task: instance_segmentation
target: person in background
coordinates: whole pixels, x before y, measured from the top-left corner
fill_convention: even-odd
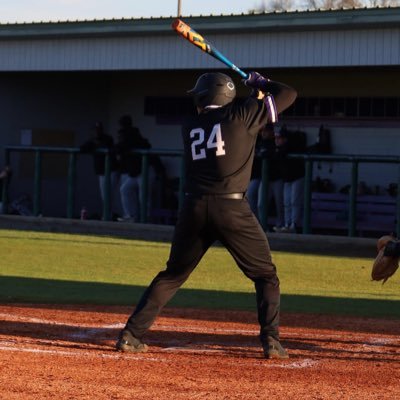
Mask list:
[[[262,194],[262,160],[266,157],[268,165],[268,186],[267,201],[270,206],[274,202],[276,218],[274,228],[281,228],[284,224],[283,188],[283,182],[280,174],[279,161],[276,156],[276,150],[274,128],[273,124],[267,124],[263,129],[261,133],[257,138],[252,173],[247,195],[250,205],[254,214],[260,219]],[[266,210],[267,216],[270,210]]]
[[[132,152],[139,149],[149,150],[151,146],[148,140],[142,136],[140,130],[134,126],[130,115],[123,115],[119,121],[120,128],[118,132],[118,141],[116,145],[116,151],[120,166],[121,177],[120,190],[121,202],[123,210],[123,217],[118,221],[135,222],[140,222],[140,197],[142,182],[142,154]],[[150,155],[149,160],[149,164],[153,169],[157,177],[165,177],[165,169],[159,157],[155,155]]]
[[[94,136],[80,146],[80,151],[83,153],[93,153],[93,164],[95,173],[98,177],[100,192],[103,206],[104,208],[105,194],[105,161],[106,157],[104,153],[95,152],[98,149],[109,149],[111,178],[110,203],[111,211],[112,209],[112,203],[113,195],[118,183],[119,178],[118,165],[115,153],[113,150],[114,146],[114,141],[112,137],[104,132],[104,128],[102,122],[96,122],[94,128]]]
[[[263,158],[265,157],[266,149],[266,140],[262,131],[257,137],[255,148],[255,151],[250,180],[246,195],[247,197],[252,211],[257,218],[260,219],[260,209],[259,211],[261,196],[262,170]]]
[[[2,214],[6,212],[3,208],[3,190],[7,190],[7,187],[9,183],[9,181],[12,175],[12,171],[10,166],[6,165],[0,172],[0,214]]]
[[[276,227],[274,231],[285,233],[297,233],[300,226],[302,226],[304,195],[305,164],[303,159],[295,159],[287,158],[287,154],[301,154],[306,152],[305,134],[299,131],[289,132],[284,125],[279,131],[275,132],[276,153],[279,159],[280,171],[283,182],[284,223],[284,226],[280,228]]]
[[[331,154],[332,152],[331,137],[329,129],[324,128],[322,124],[319,129],[318,136],[316,143],[308,147],[307,148],[307,152],[311,154]]]

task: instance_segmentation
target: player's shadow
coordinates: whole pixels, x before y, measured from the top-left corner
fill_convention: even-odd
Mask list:
[[[113,327],[86,327],[74,325],[39,322],[13,321],[2,320],[0,324],[0,335],[7,338],[7,343],[9,348],[10,337],[15,339],[12,347],[34,346],[36,348],[54,348],[55,353],[59,348],[106,352],[115,350],[115,343],[120,329]],[[192,352],[204,356],[211,356],[216,352],[229,356],[252,357],[258,357],[262,356],[260,343],[256,334],[239,332],[225,333],[220,333],[216,330],[206,332],[174,330],[173,325],[170,330],[160,329],[156,326],[146,334],[146,342],[154,352],[162,352],[171,350]],[[333,337],[328,334],[323,338],[302,338],[300,334],[295,339],[289,338],[282,339],[282,343],[291,353],[291,359],[302,359],[306,358],[321,359],[360,360],[370,362],[393,362],[395,357],[399,352],[400,344],[391,342],[375,347],[373,343],[368,343],[355,340],[349,340]],[[30,338],[26,342],[24,338]]]
[[[137,301],[146,289],[144,286],[118,284],[99,282],[82,282],[32,278],[0,276],[0,301],[4,303],[18,303],[21,308],[25,301],[27,307],[32,307],[32,303],[40,303],[41,308],[50,308],[89,310],[97,309],[102,312],[129,314],[133,309],[132,301]],[[283,294],[281,300],[282,324],[287,326],[325,328],[343,331],[384,333],[400,335],[400,301],[330,297],[302,295],[287,295]],[[227,321],[256,324],[257,320],[255,309],[256,302],[254,293],[234,292],[181,288],[163,313],[173,313],[184,318],[217,321]],[[79,307],[81,304],[89,304],[94,306]],[[126,308],[114,308],[125,304]],[[384,324],[379,321],[386,317]],[[337,315],[341,318],[329,317]],[[364,317],[354,319],[353,316]]]

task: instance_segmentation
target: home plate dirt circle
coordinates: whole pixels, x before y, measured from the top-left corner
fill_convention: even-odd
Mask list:
[[[281,319],[281,341],[291,354],[289,360],[264,360],[258,337],[256,314],[248,312],[182,309],[166,308],[144,339],[149,346],[148,353],[130,354],[115,352],[115,338],[133,307],[102,306],[3,304],[0,308],[0,399],[221,399],[400,399],[400,322],[393,320],[312,315],[284,314]]]

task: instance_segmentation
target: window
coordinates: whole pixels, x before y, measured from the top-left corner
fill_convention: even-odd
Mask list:
[[[372,113],[371,112],[371,107],[372,99],[370,98],[360,98],[359,101],[359,116],[362,117],[370,117]]]
[[[388,117],[398,117],[400,114],[399,103],[400,105],[400,100],[399,98],[389,97],[390,98],[386,98],[385,109],[387,118]]]
[[[400,118],[400,97],[314,97],[298,97],[292,106],[283,112],[281,116],[294,118],[298,117],[305,118],[316,118],[320,117],[335,118],[373,118],[377,119],[386,118]],[[155,116],[159,123],[178,123],[184,118],[197,113],[191,97],[145,97],[144,111],[146,116]]]
[[[346,98],[345,101],[346,106],[346,110],[345,115],[349,117],[357,117],[358,115],[358,99],[356,98]]]
[[[195,109],[192,99],[185,97],[145,97],[144,104],[144,111],[145,115],[162,116],[168,116],[172,117],[181,116],[194,115]]]
[[[350,118],[373,118],[377,119],[384,118],[400,118],[400,97],[308,97],[299,97],[289,109],[284,111],[282,115],[286,117],[320,117],[341,118],[345,117]]]
[[[323,116],[331,116],[332,114],[332,103],[330,98],[324,98],[320,99],[320,115]]]
[[[332,102],[333,116],[338,117],[344,117],[345,113],[345,98],[334,98]]]

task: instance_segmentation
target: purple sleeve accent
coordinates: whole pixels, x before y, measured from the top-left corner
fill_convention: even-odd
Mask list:
[[[271,123],[276,123],[278,120],[278,115],[277,110],[273,96],[269,94],[265,95],[265,96],[263,100],[267,108],[268,116],[268,122]]]

